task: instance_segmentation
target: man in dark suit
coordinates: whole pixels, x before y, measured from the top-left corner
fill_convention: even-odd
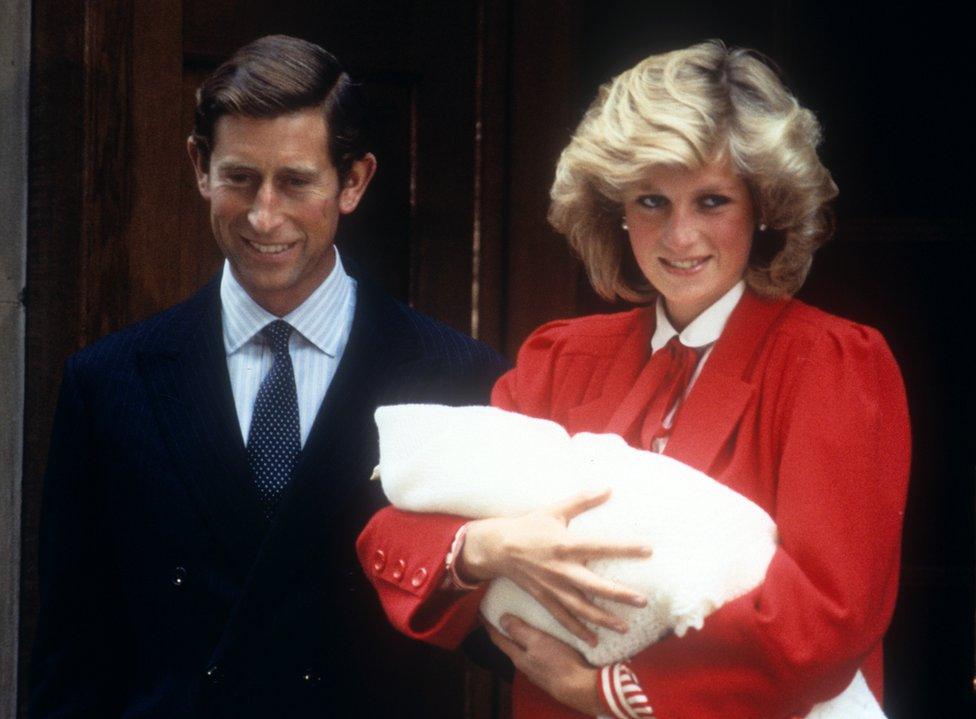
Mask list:
[[[30,713],[34,717],[233,717],[430,716],[423,693],[437,690],[437,679],[423,671],[432,662],[429,649],[392,632],[356,561],[354,537],[384,501],[377,483],[367,481],[378,456],[372,414],[377,405],[398,402],[482,403],[504,363],[492,350],[396,302],[344,264],[332,244],[340,218],[356,209],[377,165],[363,143],[357,90],[332,56],[311,43],[279,36],[261,39],[240,50],[201,85],[189,149],[201,194],[210,204],[213,232],[227,259],[222,274],[196,295],[176,307],[97,342],[68,360],[47,465],[40,549],[41,609],[32,668]],[[400,566],[404,583],[421,589],[432,568]]]

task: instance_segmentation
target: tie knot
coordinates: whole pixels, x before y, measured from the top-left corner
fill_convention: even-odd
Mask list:
[[[261,331],[270,343],[275,356],[282,353],[287,353],[289,337],[293,330],[292,326],[283,320],[278,319],[265,326]]]

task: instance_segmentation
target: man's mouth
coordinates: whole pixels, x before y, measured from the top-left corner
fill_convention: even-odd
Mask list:
[[[245,238],[243,238],[247,245],[260,253],[270,255],[279,254],[293,247],[297,242],[273,244],[267,243],[258,243]]]

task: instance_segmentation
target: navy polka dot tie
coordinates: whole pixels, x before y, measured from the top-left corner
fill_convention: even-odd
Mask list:
[[[292,327],[284,320],[276,320],[263,328],[262,333],[271,345],[273,353],[273,365],[259,387],[253,413],[247,444],[247,453],[255,478],[257,488],[267,516],[271,518],[275,512],[282,491],[290,480],[301,449],[297,394],[293,368],[288,348]]]

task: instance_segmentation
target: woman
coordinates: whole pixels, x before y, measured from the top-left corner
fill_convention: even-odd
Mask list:
[[[591,667],[570,647],[512,617],[492,639],[517,666],[513,703],[515,717],[655,716],[660,719],[800,716],[846,687],[859,667],[880,699],[882,642],[897,592],[901,522],[909,467],[909,427],[900,373],[879,333],[789,299],[803,283],[814,251],[832,232],[827,206],[837,189],[816,155],[819,125],[755,54],[711,42],[644,60],[603,87],[558,161],[549,219],[581,256],[598,293],[655,304],[629,312],[550,323],[537,330],[520,349],[516,367],[495,385],[493,405],[562,423],[569,431],[617,432],[633,446],[668,454],[710,475],[762,506],[778,523],[780,544],[761,587],[712,613],[701,630],[665,638],[619,666]],[[473,520],[382,510],[360,536],[359,552],[393,624],[410,636],[453,647],[476,625],[481,582],[506,575],[539,599],[568,630],[593,640],[585,621],[625,631],[619,619],[591,602],[593,596],[638,604],[644,599],[587,571],[588,558],[641,554],[648,547],[577,543],[564,527],[569,518],[604,501],[605,496],[590,496],[520,518]]]

